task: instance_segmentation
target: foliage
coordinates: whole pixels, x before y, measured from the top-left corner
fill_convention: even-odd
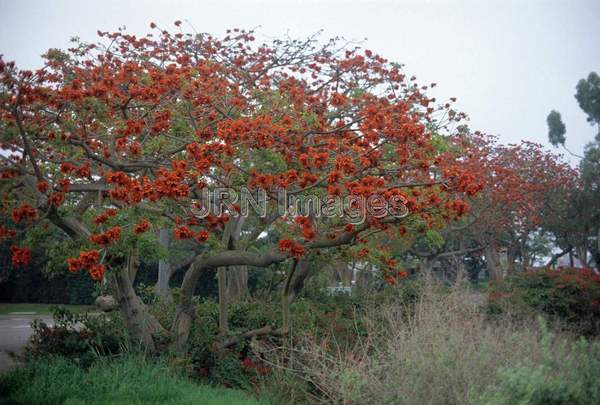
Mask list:
[[[566,323],[571,329],[584,334],[595,335],[600,334],[600,276],[590,269],[562,268],[558,270],[545,269],[516,274],[489,287],[489,308],[492,313],[509,312],[518,315],[528,314],[536,312],[547,316],[551,319]]]
[[[52,356],[61,356],[82,365],[88,365],[100,355],[110,355],[125,352],[130,346],[122,321],[118,314],[91,313],[75,314],[63,307],[56,307],[53,314],[54,326],[49,326],[39,319],[33,322],[33,333],[25,352],[27,358],[38,358]]]
[[[22,405],[31,404],[47,405],[62,404],[184,404],[196,403],[212,405],[231,404],[256,404],[261,403],[243,392],[197,385],[170,369],[164,361],[137,356],[130,357],[97,360],[87,371],[63,359],[47,359],[30,363],[11,372],[0,375],[0,404]]]
[[[93,303],[95,290],[93,281],[86,275],[69,273],[65,271],[66,267],[63,261],[60,273],[47,271],[50,264],[42,246],[36,245],[31,263],[26,266],[19,268],[13,266],[10,261],[10,253],[9,246],[3,242],[0,246],[0,302],[23,302],[38,303],[88,305]]]
[[[414,305],[404,306],[390,303],[373,307],[356,315],[364,327],[364,333],[349,346],[340,345],[335,333],[318,336],[308,333],[299,335],[294,346],[268,346],[261,351],[274,371],[264,382],[263,389],[283,402],[292,398],[295,402],[324,403],[465,404],[480,398],[496,378],[498,368],[515,364],[523,359],[528,359],[535,365],[539,364],[543,355],[535,322],[521,322],[508,318],[489,320],[485,313],[485,308],[477,294],[461,286],[424,286],[424,289]]]
[[[551,144],[555,146],[564,145],[565,141],[566,128],[562,120],[561,115],[558,111],[552,110],[547,117],[547,122],[549,130],[548,138]]]
[[[587,79],[581,79],[577,84],[575,97],[581,109],[588,115],[587,120],[592,124],[596,124],[600,126],[600,76],[595,72],[590,72]],[[600,137],[600,132],[598,134]]]
[[[551,199],[562,202],[552,211],[548,213],[543,226],[554,234],[558,246],[565,252],[574,252],[579,260],[587,267],[595,266],[600,271],[600,207],[598,203],[599,199],[600,159],[600,76],[595,72],[591,72],[586,79],[582,78],[577,84],[575,98],[583,112],[587,114],[587,119],[590,124],[599,126],[599,131],[594,140],[586,145],[583,156],[574,153],[568,150],[565,145],[565,126],[560,119],[560,114],[554,110],[550,113],[547,120],[549,128],[549,141],[555,146],[561,145],[570,154],[580,159],[579,168],[575,183],[566,186],[558,187]]]
[[[563,405],[580,405],[600,403],[600,342],[596,341],[589,342],[583,339],[570,344],[563,343],[556,348],[551,345],[553,337],[549,330],[545,330],[541,342],[543,356],[540,364],[532,364],[526,361],[499,370],[497,381],[493,388],[483,395],[477,403],[492,405],[515,404],[542,405],[550,404]]]
[[[337,344],[344,347],[350,347],[365,335],[365,326],[359,316],[372,307],[387,302],[394,302],[398,305],[408,305],[418,299],[422,284],[413,280],[407,280],[397,287],[388,286],[382,291],[359,292],[354,295],[330,295],[322,290],[309,288],[305,297],[299,298],[292,304],[290,325],[291,335],[285,338],[261,338],[261,342],[294,342],[297,336],[308,334],[317,338],[335,335]],[[191,329],[188,352],[189,361],[194,375],[201,379],[231,387],[247,387],[260,381],[271,370],[253,352],[254,343],[250,340],[245,340],[225,351],[215,352],[213,346],[220,338],[218,324],[218,305],[214,300],[206,299],[196,303],[196,319]],[[230,304],[228,312],[229,316],[230,336],[271,325],[276,328],[281,326],[281,312],[279,300],[250,300]],[[155,313],[155,306],[161,304],[153,304],[151,311]]]

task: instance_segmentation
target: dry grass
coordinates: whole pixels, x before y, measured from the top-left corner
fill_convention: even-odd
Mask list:
[[[287,384],[288,395],[294,396],[297,401],[354,404],[462,404],[473,402],[495,381],[499,367],[513,365],[525,360],[535,365],[542,361],[539,326],[536,321],[518,323],[509,319],[489,320],[483,311],[481,299],[462,285],[456,285],[448,291],[433,283],[427,283],[425,290],[416,304],[410,307],[388,304],[373,309],[365,318],[368,333],[366,338],[358,339],[353,347],[339,347],[334,336],[317,341],[311,335],[301,336],[298,344],[292,348],[280,348],[273,350],[268,358],[280,372],[279,384]],[[290,379],[290,373],[296,377]]]

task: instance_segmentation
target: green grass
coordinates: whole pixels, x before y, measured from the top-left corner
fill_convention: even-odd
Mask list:
[[[70,405],[105,404],[190,404],[194,403],[211,405],[244,404],[252,405],[262,403],[240,391],[195,384],[186,377],[176,374],[163,361],[154,361],[139,357],[128,357],[110,361],[102,359],[88,370],[84,370],[63,359],[59,359],[34,362],[8,373],[0,375],[0,404],[41,404],[65,404]]]
[[[37,315],[52,315],[51,307],[60,306],[65,307],[71,311],[77,313],[81,313],[89,310],[93,310],[94,306],[80,305],[72,305],[33,303],[0,303],[0,315],[7,315],[16,312],[33,312]]]

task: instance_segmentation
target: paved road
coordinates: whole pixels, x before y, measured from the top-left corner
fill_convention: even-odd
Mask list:
[[[48,324],[52,325],[52,318],[47,316],[32,315],[26,314],[16,314],[12,315],[0,315],[0,372],[10,370],[15,364],[13,357],[14,354],[19,354],[23,349],[32,333],[31,324],[32,320],[37,318],[41,319]]]

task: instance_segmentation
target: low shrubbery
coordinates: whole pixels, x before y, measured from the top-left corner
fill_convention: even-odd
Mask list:
[[[571,405],[600,404],[600,342],[596,341],[589,342],[583,339],[569,344],[563,342],[557,345],[553,345],[553,335],[543,327],[544,334],[540,343],[542,351],[542,361],[536,364],[527,358],[515,365],[500,369],[495,385],[482,396],[480,402],[492,405],[526,404],[535,405],[558,404]]]
[[[490,287],[489,300],[491,313],[508,313],[518,316],[530,316],[535,313],[543,314],[551,320],[562,323],[572,331],[587,335],[600,335],[600,276],[589,269],[580,269],[564,268],[559,270],[545,269],[516,274]]]
[[[110,355],[124,352],[129,343],[124,326],[120,317],[117,313],[91,313],[75,314],[64,308],[58,307],[53,311],[54,325],[50,326],[39,320],[33,321],[33,333],[24,353],[26,357],[35,359],[48,356],[60,356],[71,360],[83,366],[88,365],[100,355]]]
[[[195,384],[184,376],[179,375],[170,369],[164,361],[152,360],[139,356],[130,356],[125,358],[107,359],[99,359],[88,369],[84,369],[62,358],[46,359],[42,361],[32,361],[24,367],[8,373],[0,375],[0,404],[22,405],[35,404],[103,404],[212,404],[216,405],[227,404],[259,404],[257,400],[241,392]]]
[[[542,318],[536,322],[538,312],[587,332],[594,318],[571,318],[563,314],[587,314],[585,303],[575,292],[593,294],[594,285],[581,284],[591,276],[567,273],[514,276],[505,283],[513,289],[502,300],[521,298],[515,301],[491,301],[492,317],[482,294],[461,283],[451,286],[430,280],[407,280],[398,287],[386,287],[383,291],[332,296],[315,289],[292,304],[291,334],[284,337],[265,336],[244,340],[224,349],[215,345],[226,337],[219,335],[217,302],[209,299],[196,302],[196,313],[186,353],[163,353],[162,361],[146,363],[151,368],[165,369],[165,362],[201,383],[244,389],[273,403],[343,403],[454,404],[475,403],[506,404],[583,403],[600,398],[600,344],[572,340],[575,333],[559,331],[553,336]],[[107,359],[135,353],[134,346],[127,342],[118,313],[107,315],[74,315],[59,310],[56,314],[56,326],[52,328],[38,324],[28,352],[31,363],[19,375],[42,381],[45,373],[57,373],[56,369],[40,366],[36,359],[60,356],[71,360],[69,366],[52,361],[60,370],[67,369],[82,381],[106,368],[119,371],[121,359],[113,366]],[[268,325],[281,327],[281,304],[276,298],[233,303],[229,305],[229,337]],[[170,319],[175,305],[155,298],[150,291],[146,298],[152,313],[160,320]],[[567,282],[558,292],[550,293],[559,282]],[[71,390],[66,395],[86,403]],[[8,388],[11,377],[5,377],[1,383]],[[498,294],[500,286],[492,286],[491,295]],[[577,299],[566,299],[563,294],[574,294]],[[549,301],[543,308],[535,304]]]
[[[339,346],[335,333],[321,339],[305,333],[294,346],[268,347],[261,353],[273,370],[273,375],[265,384],[265,388],[274,398],[286,399],[293,398],[297,401],[358,404],[367,403],[419,404],[512,403],[570,403],[566,402],[528,402],[527,398],[551,398],[553,382],[562,379],[569,381],[571,394],[555,398],[592,398],[592,391],[598,392],[600,375],[598,345],[583,342],[571,347],[569,336],[560,335],[552,340],[542,321],[522,320],[507,317],[489,319],[484,306],[473,299],[473,293],[460,287],[450,289],[433,287],[427,289],[413,306],[383,305],[366,312],[362,319],[367,331],[350,347]],[[510,385],[516,383],[511,376],[524,374],[526,370],[535,370],[520,391]],[[553,369],[551,365],[561,362],[565,365]],[[585,362],[584,366],[578,369],[575,362]]]

